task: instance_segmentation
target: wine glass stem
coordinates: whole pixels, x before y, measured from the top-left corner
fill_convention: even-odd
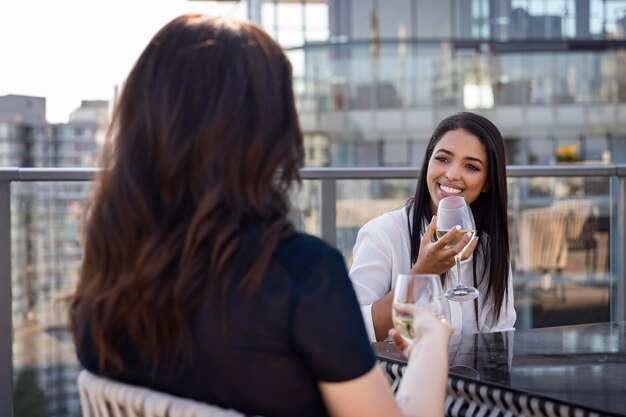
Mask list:
[[[457,277],[457,286],[460,287],[461,285],[461,266],[460,255],[456,255],[455,258]]]

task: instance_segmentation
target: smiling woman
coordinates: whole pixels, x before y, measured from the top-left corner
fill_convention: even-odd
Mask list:
[[[386,213],[363,226],[359,232],[353,252],[354,258],[350,274],[371,340],[383,340],[392,326],[391,307],[396,278],[401,273],[435,273],[440,275],[444,290],[453,285],[453,280],[447,272],[454,264],[454,256],[467,246],[463,253],[461,269],[464,284],[478,288],[481,296],[472,303],[450,302],[451,320],[458,334],[512,330],[516,319],[513,298],[508,237],[506,163],[502,137],[495,125],[481,115],[465,112],[453,115],[440,122],[428,143],[415,194],[402,209]],[[437,208],[441,199],[454,195],[463,197],[470,206],[476,222],[477,237],[466,236],[450,247],[446,247],[453,239],[454,231],[435,241]]]

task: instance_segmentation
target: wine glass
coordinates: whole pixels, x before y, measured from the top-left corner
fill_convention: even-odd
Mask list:
[[[444,297],[439,275],[433,274],[400,274],[397,279],[394,291],[394,303],[403,304],[412,303],[432,312],[443,321],[450,321],[450,312],[448,302]],[[415,336],[412,325],[412,316],[407,316],[397,313],[394,307],[392,310],[392,319],[395,327],[405,340],[409,341],[413,340]]]
[[[437,216],[437,235],[438,239],[447,233],[456,226],[460,226],[457,237],[448,244],[448,248],[454,245],[467,233],[471,233],[472,239],[476,233],[476,228],[473,216],[470,208],[463,197],[457,196],[450,196],[441,200],[438,207]],[[479,291],[475,287],[463,285],[461,281],[461,258],[466,248],[471,243],[471,239],[466,246],[455,257],[457,285],[447,290],[445,295],[449,300],[458,301],[465,301],[474,299],[479,296]]]

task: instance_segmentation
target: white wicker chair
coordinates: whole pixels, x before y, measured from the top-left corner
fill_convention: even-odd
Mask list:
[[[524,210],[520,215],[518,233],[518,238],[519,253],[517,259],[517,268],[530,271],[543,271],[547,273],[564,269],[567,264],[569,250],[586,249],[585,260],[589,266],[595,270],[596,266],[596,254],[597,242],[595,235],[599,213],[599,207],[590,201],[577,199],[579,200],[563,200],[555,202],[551,206]]]
[[[212,405],[178,397],[168,394],[141,387],[130,385],[104,378],[93,374],[83,369],[78,376],[78,384],[83,417],[241,417],[245,415],[232,409],[225,409]]]
[[[518,238],[519,254],[517,260],[517,268],[522,270],[550,272],[563,270],[567,262],[567,244],[565,232],[567,213],[560,210],[554,210],[550,207],[523,210],[519,220]]]

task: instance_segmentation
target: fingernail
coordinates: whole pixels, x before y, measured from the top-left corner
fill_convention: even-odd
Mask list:
[[[472,232],[468,232],[464,235],[471,238],[473,234]]]
[[[477,235],[475,235],[474,238],[477,242],[479,240],[479,236]]]
[[[454,228],[457,230],[460,230],[461,228],[461,226],[460,225],[456,225]]]

